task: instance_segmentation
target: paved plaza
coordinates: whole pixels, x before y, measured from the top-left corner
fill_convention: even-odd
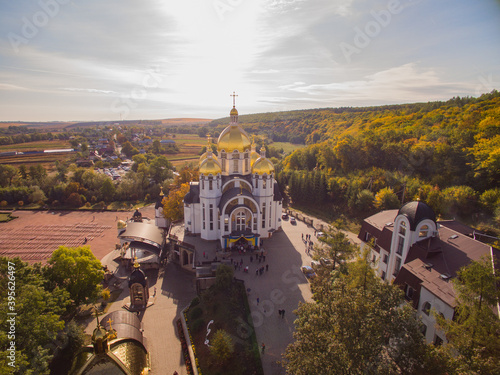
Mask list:
[[[255,257],[250,263],[250,254],[232,256],[235,261],[243,260],[242,270],[235,271],[235,277],[244,280],[249,293],[248,297],[259,346],[264,343],[266,348],[262,358],[265,375],[286,374],[279,362],[288,344],[292,342],[295,316],[293,312],[301,302],[310,301],[312,296],[308,282],[300,270],[301,265],[310,265],[312,258],[307,254],[302,235],[310,234],[313,242],[317,241],[313,228],[300,221],[294,226],[286,219],[282,224],[282,230],[275,233],[272,238],[264,239],[265,261],[259,263]],[[115,250],[115,244],[119,242],[117,236],[116,221],[129,219],[133,212],[64,212],[18,211],[13,214],[19,218],[1,225],[0,254],[8,256],[20,256],[27,261],[44,261],[58,245],[79,246],[84,244],[85,239],[95,255],[112,270],[116,270],[116,287],[124,289],[117,300],[110,305],[108,312],[122,309],[129,299],[127,280],[128,272],[118,267],[119,252]],[[150,300],[154,303],[140,315],[151,358],[153,374],[171,375],[176,371],[181,375],[187,374],[175,323],[181,312],[195,296],[194,274],[183,270],[178,264],[168,263],[159,271],[147,270],[150,289]],[[180,239],[196,246],[195,263],[214,260],[216,256],[217,241],[206,241],[196,237],[184,237],[184,226],[175,226],[171,232]],[[154,206],[141,209],[143,216],[154,219]],[[88,320],[87,330],[90,334],[95,327],[95,320]],[[256,269],[267,266],[268,270],[257,276]],[[347,233],[351,241],[357,241],[355,235]],[[278,310],[285,310],[284,318],[279,315]],[[246,266],[250,267],[247,274],[243,270]],[[322,224],[316,220],[314,224]]]

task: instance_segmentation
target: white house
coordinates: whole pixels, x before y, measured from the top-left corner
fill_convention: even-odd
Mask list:
[[[484,255],[499,259],[500,251],[473,238],[473,229],[455,221],[437,221],[434,211],[424,202],[408,202],[398,210],[386,210],[364,219],[358,238],[364,242],[364,246],[370,246],[372,263],[383,280],[397,284],[404,290],[406,299],[413,305],[424,324],[424,333],[427,342],[441,343],[446,340],[443,334],[435,329],[435,320],[429,310],[434,309],[448,319],[453,319],[455,305],[455,292],[450,281],[461,267],[468,265],[472,261],[478,260]]]

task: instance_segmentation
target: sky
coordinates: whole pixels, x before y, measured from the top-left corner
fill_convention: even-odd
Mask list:
[[[0,121],[107,121],[176,118],[219,118],[228,116],[232,103],[232,91],[237,92],[236,106],[240,114],[329,107],[352,107],[447,100],[455,96],[477,96],[500,88],[500,0],[438,0],[176,0],[2,0],[0,4]]]

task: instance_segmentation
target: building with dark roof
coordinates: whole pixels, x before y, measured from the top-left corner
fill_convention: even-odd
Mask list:
[[[282,197],[274,177],[274,166],[266,156],[264,147],[257,154],[255,145],[238,123],[238,113],[233,102],[233,107],[230,112],[230,124],[221,133],[217,142],[218,157],[213,154],[210,142],[207,146],[207,151],[199,159],[199,181],[190,183],[190,189],[184,198],[184,214],[185,228],[188,233],[199,234],[203,240],[219,240],[222,248],[228,248],[241,241],[255,246],[259,246],[259,239],[268,237],[281,226]]]
[[[404,290],[406,299],[413,305],[425,326],[426,341],[438,343],[446,340],[443,333],[435,330],[435,318],[429,312],[432,307],[448,319],[453,319],[455,306],[455,292],[450,280],[456,276],[459,269],[484,256],[499,258],[500,251],[473,238],[471,228],[455,221],[437,221],[434,211],[424,202],[408,202],[398,210],[386,210],[364,219],[358,238],[364,242],[364,246],[369,246],[371,253],[371,260],[379,275],[383,280],[397,284]]]

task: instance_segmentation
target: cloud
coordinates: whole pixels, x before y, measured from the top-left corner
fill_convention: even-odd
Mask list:
[[[20,90],[24,91],[25,90],[29,90],[26,88],[21,86],[10,84],[4,83],[0,83],[0,90]]]
[[[61,89],[66,91],[81,92],[97,93],[102,94],[118,94],[116,91],[108,90],[91,89],[87,88],[61,88]]]

